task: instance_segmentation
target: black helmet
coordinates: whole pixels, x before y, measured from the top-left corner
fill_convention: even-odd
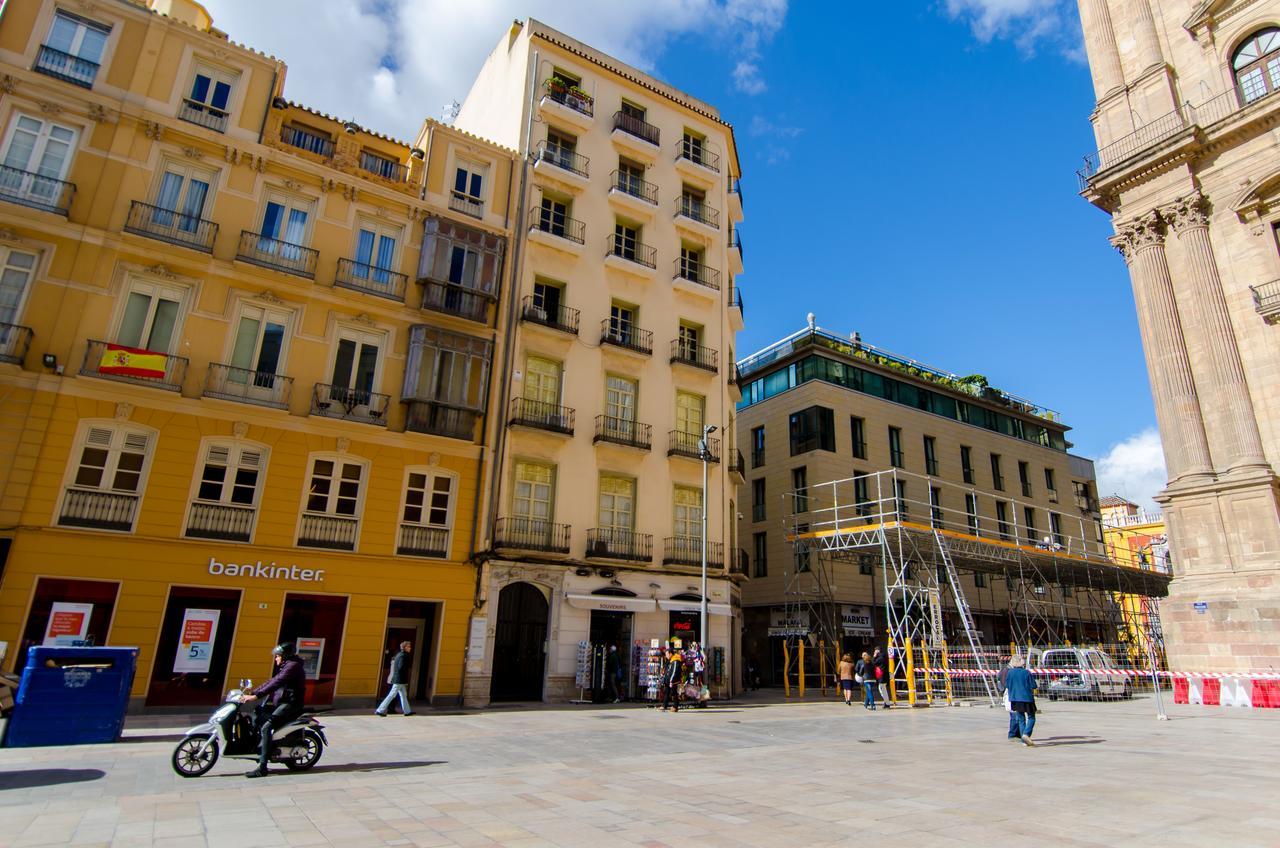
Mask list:
[[[283,642],[275,647],[273,650],[273,655],[288,657],[294,656],[296,652],[294,643],[290,642]]]

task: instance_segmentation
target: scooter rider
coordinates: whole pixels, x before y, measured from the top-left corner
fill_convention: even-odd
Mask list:
[[[269,695],[270,700],[260,705],[257,712],[257,722],[260,741],[260,758],[258,768],[245,774],[249,779],[268,776],[268,761],[271,750],[273,729],[281,727],[298,717],[304,708],[304,697],[306,676],[303,662],[297,654],[293,643],[285,642],[274,648],[272,657],[277,670],[273,677],[244,697],[242,701],[249,703]]]

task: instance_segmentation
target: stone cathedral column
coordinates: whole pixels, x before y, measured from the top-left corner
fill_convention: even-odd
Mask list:
[[[1191,303],[1183,305],[1184,313],[1189,306],[1197,321],[1184,329],[1199,337],[1204,356],[1196,356],[1200,393],[1206,405],[1204,419],[1218,452],[1221,472],[1250,468],[1270,470],[1264,454],[1255,414],[1230,320],[1214,253],[1210,240],[1207,199],[1197,192],[1182,198],[1160,210],[1185,252],[1185,261],[1179,266],[1179,277],[1187,283],[1179,289],[1191,292]]]
[[[1085,41],[1097,99],[1125,84],[1107,0],[1078,0]]]
[[[1133,18],[1134,33],[1139,52],[1141,67],[1145,70],[1162,63],[1164,59],[1153,18],[1149,0],[1130,0],[1133,8]]]
[[[1195,385],[1175,303],[1172,283],[1165,253],[1165,224],[1155,210],[1140,218],[1120,226],[1112,242],[1123,255],[1130,269],[1141,333],[1170,482],[1201,482],[1213,479],[1212,466]]]

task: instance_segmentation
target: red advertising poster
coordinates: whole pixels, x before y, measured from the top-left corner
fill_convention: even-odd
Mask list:
[[[42,644],[46,646],[68,646],[84,640],[86,636],[93,604],[54,602],[51,606],[49,619]]]

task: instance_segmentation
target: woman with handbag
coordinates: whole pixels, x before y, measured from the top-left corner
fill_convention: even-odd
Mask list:
[[[875,699],[874,695],[876,686],[874,662],[868,653],[863,652],[861,658],[856,665],[854,681],[862,684],[864,692],[864,708],[874,711],[875,707]]]
[[[872,678],[879,690],[882,704],[886,710],[891,708],[888,687],[890,676],[888,658],[877,646],[874,651],[873,663],[874,669]]]
[[[855,669],[851,654],[846,653],[842,657],[838,667],[838,681],[846,705],[852,706],[853,687],[855,680]]]

